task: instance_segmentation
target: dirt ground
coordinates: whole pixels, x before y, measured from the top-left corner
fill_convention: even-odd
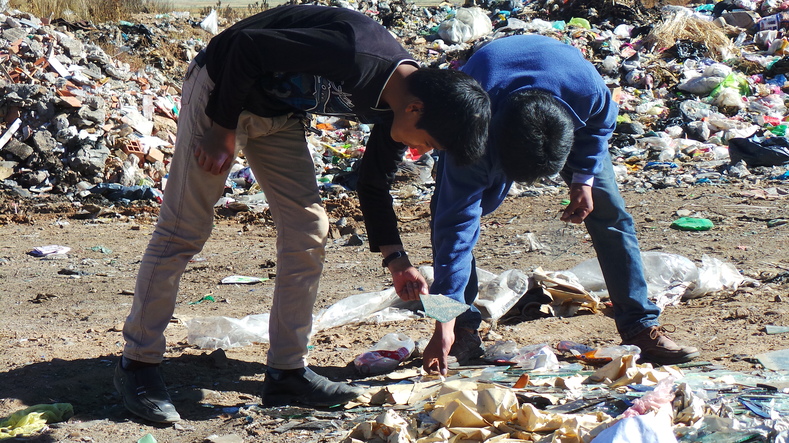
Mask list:
[[[275,279],[256,285],[220,285],[219,280],[230,275],[268,276],[273,273],[275,238],[273,225],[246,213],[218,218],[213,235],[196,262],[190,264],[182,280],[175,317],[167,331],[168,349],[163,369],[175,403],[184,420],[175,426],[158,426],[135,418],[124,409],[112,385],[112,370],[122,350],[121,326],[129,310],[137,267],[153,227],[155,207],[106,208],[98,218],[80,219],[69,204],[18,202],[4,196],[0,218],[0,266],[2,327],[0,333],[0,418],[31,405],[65,402],[73,404],[75,416],[23,441],[48,442],[134,442],[149,433],[159,442],[204,442],[211,436],[236,435],[242,441],[276,442],[336,442],[363,417],[376,415],[376,409],[318,411],[294,408],[240,412],[238,408],[258,403],[266,344],[226,350],[226,357],[188,345],[185,319],[204,316],[240,317],[269,311]],[[774,221],[785,217],[785,200],[753,198],[748,191],[783,185],[779,182],[696,186],[623,193],[636,222],[642,250],[681,254],[699,264],[703,253],[734,264],[743,274],[761,283],[690,300],[664,310],[662,322],[676,325],[675,340],[699,347],[702,361],[745,372],[761,369],[753,355],[789,347],[789,334],[767,336],[764,325],[789,325],[787,284],[789,260],[783,249],[789,237],[789,225]],[[540,265],[547,270],[563,270],[595,255],[582,227],[562,228],[557,216],[565,189],[548,187],[507,199],[503,206],[483,221],[483,232],[476,254],[478,266],[495,273],[514,268],[528,271]],[[430,337],[431,320],[411,320],[381,325],[357,324],[326,330],[315,335],[309,361],[316,371],[337,380],[360,380],[351,365],[352,359],[388,332],[403,331],[415,340]],[[392,281],[380,266],[381,257],[363,246],[345,246],[348,237],[331,238],[316,311],[348,296],[387,288]],[[522,345],[572,340],[595,346],[620,343],[609,312],[564,318],[547,318],[492,328],[485,338],[511,339]],[[418,202],[401,207],[403,238],[414,264],[430,264],[427,202]],[[668,228],[682,208],[713,220],[715,228],[704,232],[679,231]],[[33,248],[53,244],[71,247],[67,256],[55,260],[28,255]],[[557,246],[548,251],[524,253],[523,234],[533,232],[541,242]],[[334,219],[354,212],[352,207],[326,202]],[[209,294],[215,301],[196,302]],[[406,365],[421,366],[417,358]]]

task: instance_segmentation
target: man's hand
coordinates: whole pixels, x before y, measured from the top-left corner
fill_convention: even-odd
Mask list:
[[[428,285],[425,279],[419,271],[411,265],[407,255],[403,255],[393,260],[388,263],[388,268],[392,275],[394,287],[397,294],[403,301],[415,301],[420,299],[420,294],[428,294]],[[403,245],[381,245],[380,250],[384,257],[388,257],[392,254],[403,250]]]
[[[563,212],[560,219],[565,222],[571,222],[577,224],[581,223],[593,210],[592,187],[588,185],[579,183],[572,183],[570,186],[570,202]]]
[[[235,130],[225,128],[215,123],[205,132],[202,139],[195,150],[194,154],[201,168],[207,172],[216,175],[226,172],[230,167],[235,158]]]
[[[423,352],[423,369],[430,374],[435,374],[446,375],[448,371],[448,366],[447,359],[455,338],[454,333],[454,326],[455,320],[446,323],[442,323],[437,321],[434,333]]]
[[[398,270],[397,264],[391,263],[390,268],[392,275],[394,287],[398,296],[404,301],[414,301],[420,299],[420,294],[428,294],[428,286],[426,281],[419,271],[408,263],[408,266]]]

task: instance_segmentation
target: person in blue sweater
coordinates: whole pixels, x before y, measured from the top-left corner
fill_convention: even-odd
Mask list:
[[[461,69],[478,81],[490,96],[492,117],[487,149],[483,158],[472,165],[460,166],[451,152],[440,152],[435,191],[431,204],[433,212],[432,225],[435,280],[429,292],[443,294],[472,306],[450,323],[436,323],[435,332],[425,350],[423,366],[428,372],[447,374],[447,354],[454,355],[462,362],[482,355],[483,350],[477,330],[481,321],[480,313],[472,304],[478,294],[473,249],[480,235],[480,218],[493,211],[502,203],[513,181],[530,182],[559,172],[569,186],[570,202],[561,216],[562,221],[576,223],[584,222],[593,242],[614,309],[614,319],[623,344],[634,344],[641,348],[643,359],[660,364],[673,364],[688,361],[699,355],[697,348],[680,346],[670,339],[658,321],[660,310],[649,298],[633,221],[618,190],[607,144],[615,128],[618,108],[602,78],[577,49],[549,37],[534,35],[520,35],[497,39],[480,48]]]

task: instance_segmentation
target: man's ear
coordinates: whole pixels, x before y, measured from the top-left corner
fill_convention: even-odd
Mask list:
[[[406,107],[406,112],[414,112],[420,115],[423,113],[424,109],[424,103],[420,100],[416,100],[409,102],[409,103]]]

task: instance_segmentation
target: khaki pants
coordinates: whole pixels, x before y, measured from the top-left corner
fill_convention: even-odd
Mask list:
[[[276,369],[293,369],[305,366],[309,334],[312,326],[312,312],[323,266],[328,226],[328,219],[320,201],[312,159],[307,146],[302,117],[288,115],[265,119],[245,111],[240,117],[236,135],[236,151],[242,150],[269,203],[277,231],[277,275],[269,326],[270,342],[267,364]],[[193,62],[188,69],[184,83],[176,146],[158,222],[140,265],[132,308],[124,326],[123,333],[126,343],[123,354],[126,358],[151,363],[161,363],[166,346],[164,332],[173,314],[180,280],[188,261],[202,249],[210,234],[213,222],[214,206],[222,194],[227,174],[217,176],[201,170],[193,153],[202,136],[211,123],[204,110],[214,84],[204,68]]]

